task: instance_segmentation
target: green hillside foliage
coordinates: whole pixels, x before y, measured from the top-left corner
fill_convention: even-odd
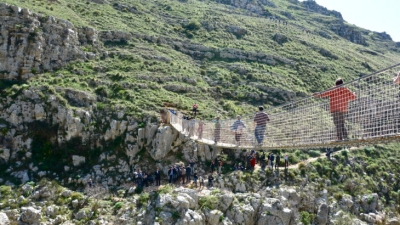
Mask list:
[[[59,87],[73,88],[94,93],[101,97],[97,104],[99,109],[112,110],[116,107],[124,107],[135,116],[141,116],[153,113],[166,105],[183,111],[189,110],[194,101],[198,103],[202,118],[210,118],[218,114],[229,117],[239,113],[244,114],[252,112],[260,105],[277,105],[306,96],[315,91],[319,91],[331,87],[338,76],[348,81],[393,64],[400,62],[400,48],[396,47],[396,43],[376,33],[344,23],[349,30],[359,32],[365,40],[365,44],[356,44],[333,32],[331,28],[343,22],[337,17],[307,10],[303,3],[292,0],[270,0],[261,13],[231,6],[228,1],[128,0],[115,1],[41,0],[5,0],[5,2],[37,12],[71,21],[76,27],[87,26],[100,30],[116,30],[135,34],[133,39],[116,43],[104,43],[100,51],[108,54],[90,61],[72,63],[61,70],[48,72],[28,81],[28,85],[36,86],[51,85],[57,92]],[[185,53],[177,47],[164,43],[162,39],[194,44],[218,50],[233,50],[240,53],[229,59],[217,54],[211,57],[198,57]],[[261,53],[273,58],[273,63],[241,59],[240,54],[256,55]],[[155,41],[139,38],[135,35],[153,36]],[[83,51],[99,51],[89,46]]]

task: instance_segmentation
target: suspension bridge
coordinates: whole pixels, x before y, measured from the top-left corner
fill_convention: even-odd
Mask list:
[[[198,142],[223,148],[284,149],[321,148],[325,147],[352,146],[392,142],[400,140],[400,85],[394,83],[395,78],[400,70],[400,63],[340,85],[354,93],[355,99],[348,102],[348,108],[344,118],[344,127],[347,132],[347,137],[339,141],[337,131],[330,108],[334,101],[342,101],[340,96],[333,99],[312,96],[277,107],[271,107],[264,110],[269,115],[263,142],[258,144],[255,137],[254,117],[256,113],[242,116],[241,120],[244,125],[240,131],[239,140],[231,128],[237,118],[219,120],[217,126],[217,121],[203,121],[198,119],[186,120],[180,111],[168,110],[168,121],[176,130]],[[338,87],[334,87],[319,93],[326,93]]]

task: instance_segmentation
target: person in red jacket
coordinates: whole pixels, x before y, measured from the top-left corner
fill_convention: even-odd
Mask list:
[[[337,140],[344,140],[348,139],[348,135],[347,131],[345,127],[345,118],[348,108],[348,103],[356,99],[356,95],[347,88],[342,86],[343,82],[342,78],[338,78],[335,83],[335,88],[329,90],[322,93],[314,93],[313,96],[317,97],[326,98],[330,98],[330,111],[333,117],[333,121],[336,127],[337,136]]]
[[[256,163],[256,159],[255,156],[253,156],[250,162],[251,166],[251,169],[254,170],[255,168]]]

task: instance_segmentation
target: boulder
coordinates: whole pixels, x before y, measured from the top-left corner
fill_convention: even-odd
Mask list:
[[[328,223],[328,219],[329,209],[327,205],[327,204],[324,203],[319,206],[316,219],[317,223],[318,224],[322,225],[326,225]]]
[[[155,138],[154,138],[152,147],[149,151],[150,154],[154,160],[160,160],[166,156],[171,150],[172,144],[176,138],[178,134],[178,132],[174,129],[169,126],[164,126],[158,128]]]
[[[5,213],[1,212],[0,213],[0,225],[10,225],[10,221],[8,217]]]
[[[73,164],[74,166],[78,166],[83,163],[85,163],[86,158],[82,156],[74,155],[72,156]]]
[[[36,209],[32,207],[22,207],[21,209],[21,213],[20,220],[25,223],[32,225],[38,225],[40,224],[41,216],[41,211]]]

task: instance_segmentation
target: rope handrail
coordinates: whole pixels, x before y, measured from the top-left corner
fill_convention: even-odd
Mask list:
[[[353,145],[374,142],[379,143],[397,140],[400,136],[400,94],[393,81],[393,75],[400,67],[399,63],[364,76],[339,86],[320,92],[322,98],[308,97],[276,107],[266,109],[270,119],[265,129],[253,125],[255,113],[242,116],[241,123],[234,122],[238,119],[229,119],[209,121],[201,121],[197,119],[185,120],[181,112],[170,113],[170,124],[177,130],[193,139],[206,144],[214,144],[221,147],[231,148],[235,147],[246,148],[274,149],[287,148],[299,148]],[[261,138],[259,132],[266,135]],[[236,124],[241,124],[238,130]]]

